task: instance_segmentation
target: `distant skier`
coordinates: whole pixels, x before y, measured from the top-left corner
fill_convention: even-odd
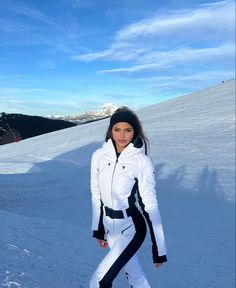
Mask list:
[[[160,267],[162,263],[167,261],[164,235],[156,195],[154,169],[151,159],[147,155],[147,140],[145,136],[140,122],[136,114],[125,106],[116,110],[112,116],[110,122],[103,147],[94,152],[91,163],[91,185],[93,216],[92,223],[93,237],[97,238],[98,244],[104,248],[108,245],[110,250],[101,262],[92,276],[90,282],[90,288],[111,288],[113,281],[123,267],[126,273],[129,284],[134,288],[150,288],[149,284],[138,260],[136,253],[144,241],[146,233],[146,224],[144,218],[145,217],[149,227],[152,241],[153,261],[156,267]]]

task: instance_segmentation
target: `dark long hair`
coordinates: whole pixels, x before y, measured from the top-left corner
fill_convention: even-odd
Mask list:
[[[142,125],[138,117],[132,110],[125,106],[121,106],[123,107],[120,107],[116,110],[115,111],[111,117],[115,114],[117,113],[124,112],[128,113],[131,115],[135,122],[135,131],[134,136],[131,142],[136,146],[139,147],[140,144],[144,143],[145,147],[145,154],[147,154],[147,149],[149,142],[147,138],[144,133]],[[111,139],[113,140],[112,133],[112,127],[111,123],[110,123],[106,133],[105,140],[105,141],[109,141],[107,140]]]

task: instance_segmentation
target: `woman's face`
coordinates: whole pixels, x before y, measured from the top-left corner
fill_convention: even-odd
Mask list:
[[[114,141],[115,141],[117,152],[120,153],[132,140],[134,135],[134,131],[132,126],[129,123],[125,122],[119,122],[112,126],[112,136]]]

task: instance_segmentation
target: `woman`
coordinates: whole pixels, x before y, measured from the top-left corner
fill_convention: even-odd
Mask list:
[[[167,261],[165,243],[160,214],[156,197],[154,169],[150,158],[146,155],[147,145],[147,141],[140,122],[135,113],[126,107],[123,107],[116,110],[110,119],[110,123],[106,136],[106,141],[101,148],[93,153],[91,165],[91,184],[93,216],[92,223],[93,237],[97,238],[98,244],[104,248],[108,245],[110,250],[101,262],[90,280],[90,288],[111,288],[113,281],[123,267],[124,267],[129,284],[134,288],[148,288],[150,286],[139,263],[136,253],[144,241],[146,233],[146,225],[144,217],[149,226],[152,242],[153,261],[156,267],[160,267],[162,263]]]

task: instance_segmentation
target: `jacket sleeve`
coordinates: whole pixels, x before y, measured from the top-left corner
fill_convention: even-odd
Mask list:
[[[166,249],[164,235],[161,218],[156,195],[156,190],[155,173],[153,165],[151,160],[148,156],[144,156],[140,164],[138,178],[139,203],[143,211],[144,217],[145,217],[149,227],[152,242],[152,246],[153,262],[158,263],[166,262],[167,260],[166,253]]]
[[[98,181],[98,175],[99,171],[97,157],[96,152],[92,155],[91,166],[91,171],[90,186],[91,190],[92,210],[92,226],[91,228],[93,232],[93,237],[100,239],[105,239],[105,231],[103,223],[103,204],[101,200],[100,193],[100,191]]]

